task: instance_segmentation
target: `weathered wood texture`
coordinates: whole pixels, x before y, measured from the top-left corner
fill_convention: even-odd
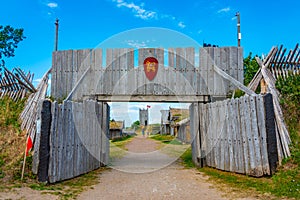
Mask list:
[[[205,95],[226,96],[236,87],[227,80],[221,78],[213,69],[213,64],[242,83],[243,81],[243,52],[241,48],[233,47],[225,47],[221,48],[211,47],[200,48],[202,49],[186,48],[171,48],[167,50],[160,48],[148,48],[138,49],[138,58],[134,57],[134,49],[106,49],[106,57],[104,60],[102,49],[96,49],[57,51],[53,53],[51,91],[51,95],[57,99],[62,99],[68,96],[70,100],[82,100],[84,96],[88,96],[95,95],[99,97],[105,97],[110,96],[112,101],[114,96],[120,98],[120,96],[153,96],[179,96],[201,96]],[[148,80],[145,75],[143,63],[146,57],[155,57],[159,63],[158,73],[152,81]],[[195,67],[195,60],[199,61],[199,67]],[[168,61],[164,61],[165,55],[168,55]],[[139,66],[133,66],[136,59]],[[199,59],[195,59],[195,55],[199,55]],[[102,60],[107,62],[102,66]]]
[[[270,70],[275,78],[276,79],[280,77],[284,79],[289,76],[292,75],[300,74],[300,51],[299,44],[296,44],[295,48],[288,51],[285,47],[284,49],[282,44],[280,47],[274,47],[272,52],[272,56],[268,56],[264,61],[268,62],[267,63],[266,65]]]
[[[51,111],[48,117],[53,116],[49,122],[51,126],[48,132],[45,133],[46,129],[42,128],[47,125],[42,122],[40,145],[42,147],[49,145],[49,150],[44,155],[45,151],[40,151],[39,157],[42,158],[49,156],[49,162],[47,175],[49,183],[52,183],[72,178],[88,172],[108,164],[109,148],[109,141],[107,137],[109,121],[109,106],[105,103],[99,103],[90,100],[80,103],[69,101],[64,101],[63,104],[58,104],[57,102],[51,103]],[[45,172],[42,170],[37,173],[42,177],[45,178],[45,174],[39,174],[41,172]],[[47,141],[44,139],[48,137]]]
[[[6,67],[2,66],[1,68],[0,66],[0,99],[7,97],[12,99],[15,101],[25,98],[28,94],[36,92],[36,90],[32,83],[33,78],[35,74],[27,73],[27,74],[19,68],[15,68],[9,71]]]
[[[191,129],[193,137],[192,148],[194,162],[199,165],[205,165],[226,171],[236,172],[258,177],[265,175],[270,175],[273,171],[269,170],[277,167],[274,161],[274,149],[277,145],[271,147],[272,160],[270,161],[268,149],[270,151],[269,141],[276,142],[276,133],[270,129],[275,129],[274,114],[270,108],[271,104],[269,105],[267,112],[265,112],[264,98],[260,95],[255,96],[245,96],[238,99],[231,99],[207,104],[193,103],[190,108],[191,114]],[[275,154],[278,152],[276,148]],[[268,123],[265,122],[267,118]]]

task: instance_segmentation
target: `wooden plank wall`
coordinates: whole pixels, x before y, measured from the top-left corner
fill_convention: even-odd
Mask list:
[[[105,103],[98,103],[94,101],[88,100],[81,103],[69,101],[64,101],[62,105],[56,102],[52,103],[52,107],[51,111],[52,115],[52,119],[50,133],[50,149],[49,168],[48,172],[49,178],[49,182],[51,183],[75,177],[98,168],[101,166],[108,164],[109,148],[109,141],[107,137],[109,118],[109,106]]]
[[[224,96],[229,94],[235,87],[228,82],[224,80],[217,74],[213,71],[213,65],[216,65],[236,79],[243,83],[243,52],[242,48],[232,47],[224,47],[220,48],[212,47],[199,48],[201,49],[189,48],[171,48],[167,49],[159,48],[146,48],[138,49],[138,58],[134,58],[134,49],[106,49],[106,54],[105,59],[106,63],[103,67],[103,49],[70,50],[53,52],[52,70],[51,95],[57,99],[63,99],[68,96],[74,87],[77,86],[71,99],[76,100],[82,100],[82,95],[92,95],[96,94],[103,95],[207,95]],[[144,71],[143,62],[146,57],[155,57],[159,62],[159,67],[157,75],[151,82],[145,76]],[[199,60],[199,67],[195,67],[195,60]],[[135,60],[137,60],[138,66],[133,65]],[[165,61],[165,54],[169,56]],[[199,59],[194,58],[199,55]]]
[[[194,138],[192,143],[193,157],[194,162],[201,166],[205,165],[222,170],[240,173],[258,177],[271,174],[268,155],[268,145],[267,138],[271,138],[271,133],[268,133],[266,127],[266,115],[263,95],[245,96],[238,99],[230,99],[207,104],[197,103],[193,103],[190,108],[191,118],[191,129]],[[275,135],[273,131],[272,138]]]

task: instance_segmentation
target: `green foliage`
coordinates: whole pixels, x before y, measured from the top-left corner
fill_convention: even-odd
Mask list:
[[[15,29],[9,25],[4,27],[0,25],[0,62],[1,60],[3,65],[4,64],[4,60],[3,57],[7,57],[7,58],[15,56],[15,50],[18,46],[18,43],[22,41],[22,40],[26,38],[23,34],[24,29]]]
[[[248,56],[244,59],[244,84],[247,85],[250,83],[257,71],[258,71],[259,67],[258,63],[256,61],[255,57],[252,57],[252,53],[250,52]]]
[[[24,107],[25,100],[21,100],[17,101],[16,102],[9,98],[3,98],[5,99],[0,99],[0,128],[4,128],[10,126],[14,127],[14,128],[18,129],[20,128],[20,124],[18,121],[19,116],[22,111]]]
[[[281,94],[281,100],[280,102],[284,112],[285,121],[288,127],[292,142],[292,144],[290,147],[292,156],[286,161],[287,163],[291,162],[294,164],[298,165],[298,169],[299,169],[300,163],[300,130],[299,132],[300,126],[300,78],[299,74],[294,76],[292,75],[288,77],[285,80],[281,78],[277,80],[276,85],[277,88]]]
[[[2,178],[6,175],[5,174],[3,170],[3,167],[5,163],[4,158],[4,156],[2,155],[0,155],[0,178]]]
[[[134,122],[133,122],[131,126],[132,130],[134,127],[135,129],[139,128],[140,124],[140,121],[138,120]]]

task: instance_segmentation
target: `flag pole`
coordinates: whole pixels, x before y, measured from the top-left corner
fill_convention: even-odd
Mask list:
[[[24,156],[23,164],[21,178],[21,182],[23,180],[25,169],[26,160],[27,148],[28,138],[29,140],[30,135],[28,134],[27,140],[26,138],[26,143],[25,147]]]

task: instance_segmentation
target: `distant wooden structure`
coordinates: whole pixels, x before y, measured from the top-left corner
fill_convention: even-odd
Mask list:
[[[189,117],[177,122],[176,123],[174,129],[175,129],[176,137],[179,140],[184,143],[190,143],[192,139],[191,137],[190,128],[190,119]]]
[[[188,109],[184,109],[172,108],[170,106],[169,110],[161,110],[161,134],[169,134],[174,136],[177,135],[177,129],[175,129],[176,123],[184,119],[189,117],[189,111]]]
[[[119,121],[111,120],[109,124],[109,139],[114,140],[112,139],[120,138],[124,136],[126,135],[123,135],[123,130],[125,127],[125,121]]]

